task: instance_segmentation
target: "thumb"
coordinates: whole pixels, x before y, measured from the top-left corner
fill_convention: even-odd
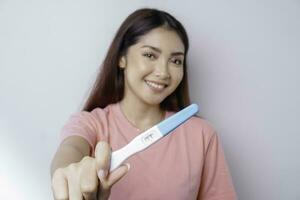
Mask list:
[[[95,156],[97,173],[100,180],[106,179],[108,172],[110,168],[111,154],[111,150],[110,145],[106,142],[102,141],[98,143],[95,150]]]

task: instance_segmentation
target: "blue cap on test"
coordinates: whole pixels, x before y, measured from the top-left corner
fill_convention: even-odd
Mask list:
[[[191,104],[185,108],[159,123],[157,126],[161,133],[165,136],[180,125],[194,115],[199,111],[199,108],[197,104]]]

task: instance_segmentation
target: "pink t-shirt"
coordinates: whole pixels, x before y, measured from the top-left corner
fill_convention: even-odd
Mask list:
[[[128,173],[118,182],[112,187],[110,200],[119,200],[123,199],[130,200],[156,200],[160,199],[165,200],[191,200],[195,199],[212,200],[232,200],[236,199],[236,195],[221,145],[215,130],[208,122],[198,117],[193,117],[177,128],[170,134],[165,137],[145,150],[129,158],[126,162],[129,162],[131,167]],[[119,103],[109,105],[105,109],[97,108],[90,112],[83,111],[73,115],[62,129],[61,138],[62,142],[66,137],[75,135],[80,136],[86,139],[94,150],[98,141],[103,140],[108,142],[114,151],[124,146],[128,143],[141,132],[129,122],[122,112]],[[166,112],[166,118],[175,113],[172,112]]]

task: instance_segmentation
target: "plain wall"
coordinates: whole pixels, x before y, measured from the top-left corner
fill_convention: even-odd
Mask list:
[[[140,7],[152,7],[166,10],[175,16],[184,24],[190,37],[189,68],[189,79],[192,101],[200,105],[201,115],[211,122],[217,130],[221,139],[239,199],[244,200],[300,200],[299,183],[300,175],[299,146],[300,140],[299,123],[300,109],[299,80],[300,68],[300,1],[292,1],[161,1],[103,1],[97,0],[81,1],[77,0],[67,1],[16,1],[0,0],[0,199],[25,200],[52,199],[49,168],[51,160],[58,146],[60,129],[72,113],[79,111],[86,97],[110,43],[118,27],[128,14]]]

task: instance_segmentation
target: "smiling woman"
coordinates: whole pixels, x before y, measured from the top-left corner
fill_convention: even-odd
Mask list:
[[[173,62],[181,62],[183,70],[183,75],[182,80],[174,92],[160,103],[160,107],[164,110],[178,111],[186,106],[190,103],[188,91],[188,81],[186,61],[185,58],[188,52],[189,44],[187,33],[181,23],[168,13],[153,9],[140,9],[128,16],[128,17],[122,24],[117,32],[115,37],[112,42],[102,65],[101,72],[98,76],[93,89],[84,107],[84,111],[91,111],[97,107],[103,108],[112,103],[116,103],[123,99],[125,90],[124,72],[123,74],[124,66],[120,67],[126,63],[124,58],[128,57],[128,51],[134,48],[134,52],[137,57],[131,60],[133,61],[142,55],[149,58],[149,62],[155,60],[158,56],[162,57],[158,61],[163,61],[162,58],[171,58]],[[142,52],[137,52],[139,47]]]
[[[184,58],[184,45],[179,37],[177,33],[164,27],[160,27],[152,30],[148,33],[140,38],[136,44],[129,47],[127,54],[121,57],[119,65],[124,71],[125,89],[124,97],[121,101],[121,104],[130,105],[128,104],[137,105],[141,104],[158,105],[168,96],[175,91],[182,80],[184,71],[182,62]]]
[[[206,200],[219,199],[227,200],[236,199],[235,191],[231,179],[222,148],[215,130],[208,122],[198,117],[193,117],[161,141],[137,155],[127,160],[127,164],[122,165],[109,173],[111,152],[121,148],[138,135],[186,106],[190,103],[188,92],[186,59],[189,46],[187,34],[181,23],[168,13],[154,9],[140,9],[131,14],[122,24],[112,42],[92,91],[82,111],[73,115],[61,131],[61,144],[52,162],[51,168],[53,193],[56,199],[97,199],[132,199],[202,199]]]

